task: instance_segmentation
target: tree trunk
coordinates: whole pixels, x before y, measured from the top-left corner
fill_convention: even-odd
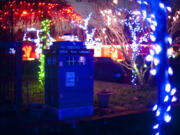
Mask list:
[[[137,74],[138,82],[140,85],[141,86],[143,86],[145,82],[144,79],[143,75],[140,73],[141,74]]]

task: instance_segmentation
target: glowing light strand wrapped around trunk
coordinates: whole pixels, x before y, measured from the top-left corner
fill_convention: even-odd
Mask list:
[[[170,83],[169,76],[173,74],[172,68],[169,66],[168,59],[168,46],[171,44],[169,39],[171,39],[168,34],[166,26],[167,18],[167,11],[171,11],[170,7],[166,7],[163,0],[151,0],[148,2],[144,0],[138,0],[138,3],[141,4],[142,10],[142,12],[146,12],[146,19],[148,19],[150,24],[153,26],[151,27],[154,32],[151,36],[151,37],[154,42],[154,50],[151,50],[152,53],[148,56],[150,58],[151,55],[153,61],[154,61],[156,67],[155,69],[151,69],[151,74],[156,75],[158,81],[157,86],[158,84],[158,103],[153,107],[153,111],[157,112],[156,113],[157,121],[153,127],[155,135],[162,135],[164,130],[163,129],[165,125],[165,124],[170,122],[172,118],[170,113],[171,107],[171,103],[177,100],[175,96],[176,90]],[[150,5],[151,10],[151,14],[147,12],[146,11],[147,5]]]

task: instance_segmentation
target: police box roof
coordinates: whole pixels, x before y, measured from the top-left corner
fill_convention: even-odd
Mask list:
[[[57,41],[55,42],[54,42],[52,46],[51,45],[50,49],[85,49],[86,47],[87,46],[83,45],[83,42],[79,41]]]

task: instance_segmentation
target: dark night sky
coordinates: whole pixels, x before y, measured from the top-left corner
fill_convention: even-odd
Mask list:
[[[180,9],[180,0],[170,0],[170,4],[173,10],[176,10]]]

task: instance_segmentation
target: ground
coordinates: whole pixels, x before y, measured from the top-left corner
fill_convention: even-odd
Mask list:
[[[153,104],[157,101],[156,98],[157,97],[156,90],[155,88],[144,87],[142,88],[138,86],[134,86],[129,84],[123,84],[111,82],[99,81],[95,80],[94,83],[94,106],[98,106],[98,102],[97,93],[102,90],[104,89],[111,90],[112,92],[112,94],[110,98],[109,107],[117,107],[122,109],[123,110],[137,110],[141,109],[152,108]],[[31,81],[33,82],[29,82],[29,88],[28,86],[29,92],[29,102],[32,103],[44,103],[44,90],[42,86],[41,85],[40,86],[38,81]],[[23,87],[24,90],[23,95],[23,100],[25,104],[27,101],[27,92],[26,94],[27,88],[25,84]]]
[[[11,108],[7,110],[8,103],[7,105],[0,101],[1,110],[0,111],[0,132],[8,134],[6,133],[31,134],[60,134],[67,135],[65,134],[78,135],[97,135],[101,134],[106,135],[120,135],[118,134],[127,135],[148,135],[153,134],[152,126],[154,123],[154,114],[151,110],[152,106],[156,101],[156,89],[151,87],[151,89],[147,87],[142,88],[138,86],[128,85],[130,84],[124,84],[109,82],[100,81],[94,80],[94,115],[90,117],[68,121],[59,121],[50,117],[48,113],[37,109],[28,111],[23,113],[21,121],[17,120],[16,112],[11,110]],[[38,81],[29,82],[29,87],[26,87],[24,83],[23,87],[24,91],[23,96],[24,104],[27,100],[27,95],[26,90],[29,89],[29,103],[44,103],[44,92],[43,87],[40,86]],[[171,124],[168,127],[165,135],[173,134],[174,135],[179,135],[180,132],[178,127],[180,119],[179,117],[180,107],[175,105],[172,110],[173,119]],[[104,89],[111,89],[112,93],[109,106],[106,108],[101,108],[98,104],[97,93]],[[2,110],[3,106],[4,105],[5,110]]]
[[[110,106],[118,106],[122,107],[127,110],[133,110],[147,108],[153,107],[151,106],[157,101],[156,98],[156,89],[154,88],[148,89],[150,88],[142,88],[138,86],[135,86],[127,84],[123,84],[108,82],[99,81],[95,81],[94,83],[95,101],[94,99],[95,105],[98,101],[96,93],[101,90],[104,89],[112,89],[113,93],[110,98]]]

